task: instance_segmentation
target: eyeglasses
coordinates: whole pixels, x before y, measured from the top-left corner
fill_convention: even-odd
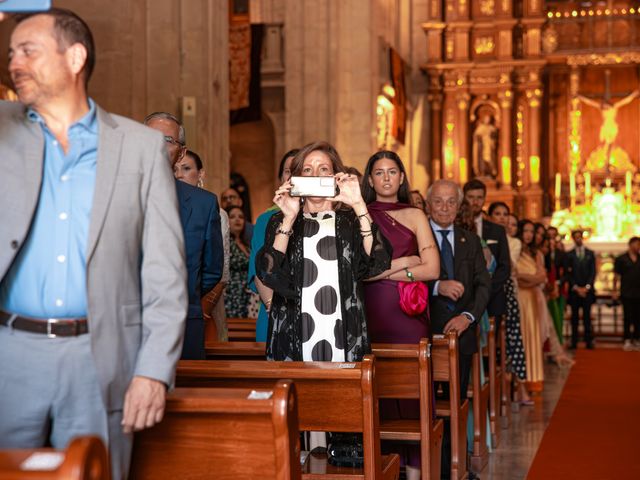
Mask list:
[[[185,145],[184,143],[180,142],[172,137],[167,135],[165,135],[164,138],[165,142],[172,144],[179,147],[184,147]]]

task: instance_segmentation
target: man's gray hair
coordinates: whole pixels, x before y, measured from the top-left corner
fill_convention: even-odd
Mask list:
[[[459,185],[455,182],[450,180],[444,179],[437,180],[430,185],[427,191],[427,201],[430,201],[434,187],[443,186],[447,186],[453,188],[457,192],[458,202],[459,206],[461,204],[464,198],[464,194],[462,190]]]
[[[184,127],[181,121],[177,117],[170,113],[166,112],[155,112],[148,115],[144,120],[144,124],[147,125],[151,120],[156,119],[163,119],[167,120],[172,121],[178,125],[179,129],[178,141],[183,145],[186,145],[186,136]]]

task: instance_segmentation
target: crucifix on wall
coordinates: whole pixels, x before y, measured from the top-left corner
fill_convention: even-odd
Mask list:
[[[605,69],[605,93],[601,96],[593,96],[602,99],[598,101],[583,95],[577,93],[576,97],[583,103],[599,110],[602,116],[602,122],[599,134],[599,139],[606,156],[607,173],[610,169],[610,164],[612,147],[617,137],[619,131],[619,127],[616,119],[619,109],[627,105],[640,95],[640,90],[637,89],[628,94],[624,94],[624,97],[616,102],[612,102],[612,98],[610,90],[610,77],[611,73],[609,69]]]

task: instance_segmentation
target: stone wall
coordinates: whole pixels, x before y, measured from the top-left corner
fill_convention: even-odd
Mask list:
[[[184,116],[188,131],[189,147],[202,156],[207,172],[207,188],[218,193],[228,183],[229,161],[228,90],[228,25],[227,2],[218,0],[112,0],[108,1],[58,0],[56,6],[73,10],[86,20],[93,32],[97,47],[97,65],[90,86],[90,95],[106,110],[142,121],[149,112],[164,109],[181,117],[186,98],[194,101],[195,109],[189,108],[190,116]],[[0,47],[0,80],[7,80],[6,47]],[[8,32],[13,28],[9,21],[0,25],[0,44],[8,47]]]

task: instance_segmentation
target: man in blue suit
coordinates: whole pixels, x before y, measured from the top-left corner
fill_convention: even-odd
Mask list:
[[[204,341],[205,329],[200,299],[221,280],[224,259],[218,202],[216,195],[205,190],[176,180],[176,188],[184,237],[188,279],[189,306],[182,354],[181,359],[205,359]],[[172,167],[183,157],[186,151],[184,127],[176,117],[166,112],[157,112],[149,115],[145,120],[146,125],[163,133]]]

